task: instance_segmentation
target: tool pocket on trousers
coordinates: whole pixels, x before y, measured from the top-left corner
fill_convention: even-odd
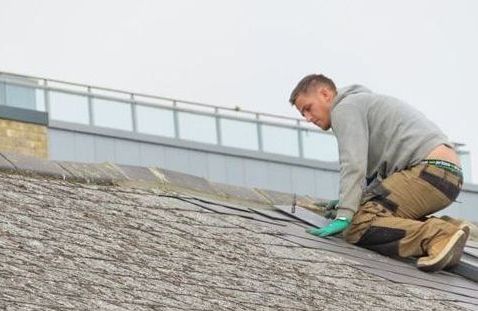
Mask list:
[[[352,219],[350,227],[344,232],[344,236],[347,241],[353,244],[360,240],[362,236],[371,226],[374,222],[377,217],[384,217],[391,216],[391,213],[381,206],[375,202],[367,202],[366,204],[362,205]]]
[[[431,185],[441,193],[446,196],[450,203],[454,201],[458,196],[461,190],[460,186],[450,181],[443,177],[437,176],[426,171],[428,170],[423,170],[419,177],[427,182]]]

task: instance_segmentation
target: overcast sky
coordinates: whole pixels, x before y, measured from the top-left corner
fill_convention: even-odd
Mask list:
[[[287,0],[152,0],[148,1],[134,0],[0,0],[0,70],[147,93],[219,105],[299,117],[287,102],[290,91],[301,77],[310,73],[323,73],[334,79],[339,87],[354,83],[362,84],[377,92],[389,94],[403,99],[423,112],[440,126],[453,141],[466,143],[472,154],[474,182],[478,181],[478,104],[474,92],[478,71],[478,0],[393,1],[373,0]]]

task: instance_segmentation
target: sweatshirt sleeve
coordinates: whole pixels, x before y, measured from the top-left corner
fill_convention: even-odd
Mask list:
[[[340,187],[337,217],[344,217],[351,220],[359,206],[363,191],[362,186],[365,181],[368,157],[368,142],[369,138],[367,117],[365,112],[362,107],[349,102],[343,102],[333,109],[331,116],[333,131],[338,141],[340,170]]]

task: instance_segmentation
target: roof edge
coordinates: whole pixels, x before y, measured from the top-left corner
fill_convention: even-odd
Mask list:
[[[0,152],[0,171],[17,174],[65,180],[82,183],[105,185],[113,185],[147,189],[159,188],[174,191],[179,189],[204,195],[217,196],[236,201],[245,201],[264,205],[291,204],[295,198],[293,194],[264,189],[243,187],[209,181],[204,178],[180,172],[157,167],[146,167],[118,164],[109,162],[97,163],[88,163],[48,160],[32,156],[23,155],[11,152]],[[317,200],[308,196],[297,196],[298,202],[308,205]]]

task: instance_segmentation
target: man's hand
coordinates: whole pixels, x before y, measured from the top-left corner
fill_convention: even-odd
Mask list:
[[[320,207],[325,209],[324,217],[330,219],[334,219],[336,216],[337,211],[336,211],[339,200],[328,200],[330,201],[325,201],[314,203],[315,206]]]
[[[343,231],[350,225],[350,221],[346,219],[336,219],[329,224],[328,226],[321,228],[312,228],[306,229],[306,232],[316,236],[324,237],[337,234]]]

